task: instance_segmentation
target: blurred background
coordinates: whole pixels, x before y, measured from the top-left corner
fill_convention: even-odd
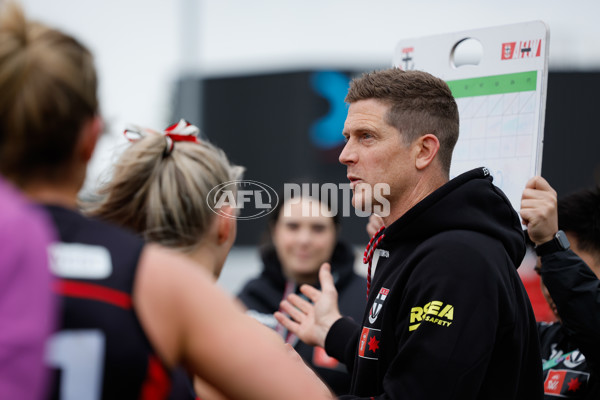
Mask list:
[[[600,12],[598,0],[554,0],[456,1],[348,0],[291,1],[285,0],[52,0],[21,0],[29,16],[76,35],[94,52],[100,77],[100,103],[107,127],[91,165],[84,192],[92,192],[102,180],[110,178],[110,166],[127,143],[121,133],[128,122],[159,129],[184,118],[201,127],[204,135],[227,151],[233,161],[247,167],[246,178],[266,183],[278,190],[287,181],[346,183],[345,168],[336,161],[343,142],[340,135],[345,115],[343,99],[349,78],[364,71],[390,66],[395,45],[401,39],[542,19],[550,28],[549,74],[542,173],[560,194],[600,182],[600,132],[594,119],[600,91],[600,25],[596,20]],[[231,293],[236,293],[243,281],[259,272],[258,238],[266,227],[266,219],[238,222],[238,238],[219,282]],[[353,216],[342,220],[342,237],[360,251],[368,239],[364,229],[366,219]]]

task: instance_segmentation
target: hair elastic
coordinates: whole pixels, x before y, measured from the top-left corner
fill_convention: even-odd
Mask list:
[[[163,152],[163,158],[168,157],[166,156],[170,155],[174,148],[174,141],[168,134],[164,136],[165,138],[166,144],[165,148]]]
[[[151,134],[157,134],[165,136],[165,148],[163,152],[163,158],[171,154],[174,148],[175,142],[185,141],[189,142],[200,143],[198,136],[200,129],[182,118],[178,123],[173,124],[161,132],[133,125],[125,129],[124,132],[125,137],[131,142],[137,141]]]

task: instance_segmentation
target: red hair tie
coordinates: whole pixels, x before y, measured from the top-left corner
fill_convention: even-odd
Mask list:
[[[201,143],[197,136],[200,131],[200,129],[182,118],[179,122],[171,125],[162,132],[155,131],[150,129],[137,126],[130,126],[124,130],[124,135],[129,141],[134,142],[148,136],[149,133],[163,135],[167,144],[163,153],[163,157],[168,156],[173,151],[175,142],[187,141],[188,142]]]

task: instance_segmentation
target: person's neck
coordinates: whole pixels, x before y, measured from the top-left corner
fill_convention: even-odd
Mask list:
[[[215,282],[218,278],[223,265],[224,264],[220,260],[219,252],[215,249],[207,245],[203,245],[201,244],[195,249],[191,252],[186,254],[187,256],[198,264],[212,275],[214,276]]]
[[[291,280],[297,284],[297,286],[300,286],[304,284],[315,286],[319,284],[318,273],[318,269],[315,273],[305,274],[297,274],[294,276],[286,276],[287,280]]]
[[[448,182],[448,178],[443,173],[429,173],[420,176],[411,190],[407,192],[393,204],[390,204],[390,214],[386,217],[382,217],[385,227],[389,226],[394,222],[400,218],[407,212],[422,200],[440,187]]]
[[[27,197],[40,204],[55,205],[61,206],[66,208],[75,209],[77,208],[77,199],[80,188],[73,185],[61,185],[57,184],[55,185],[42,183],[26,185],[23,189],[23,191]]]
[[[38,178],[33,178],[21,187],[26,196],[38,203],[50,205],[56,205],[72,209],[77,209],[78,205],[78,195],[84,183],[87,169],[87,164],[84,162],[77,163],[73,162],[55,170],[55,175],[60,176],[60,179],[50,179],[42,177]]]

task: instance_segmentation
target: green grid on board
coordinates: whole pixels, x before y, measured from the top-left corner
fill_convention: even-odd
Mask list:
[[[475,78],[456,80],[447,82],[455,98],[501,94],[536,90],[537,76],[537,71],[529,71],[525,72]]]

